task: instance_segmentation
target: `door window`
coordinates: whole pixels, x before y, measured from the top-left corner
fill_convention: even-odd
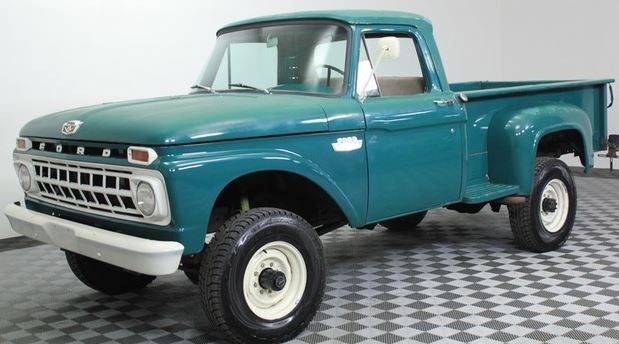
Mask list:
[[[364,94],[369,97],[376,96],[400,96],[424,93],[426,89],[426,82],[415,41],[411,36],[405,35],[381,34],[366,34],[361,49],[358,71],[357,89],[359,94]],[[397,50],[400,52],[394,55],[385,53],[385,49]]]

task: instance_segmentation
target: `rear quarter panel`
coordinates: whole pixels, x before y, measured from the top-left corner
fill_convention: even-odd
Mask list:
[[[468,119],[467,130],[467,163],[467,183],[472,184],[488,179],[494,183],[519,185],[521,194],[530,194],[534,166],[538,143],[544,135],[561,130],[571,129],[576,130],[581,134],[585,148],[586,169],[593,167],[593,151],[604,149],[602,141],[607,136],[606,83],[594,85],[563,88],[551,88],[544,90],[473,98],[465,104]]]

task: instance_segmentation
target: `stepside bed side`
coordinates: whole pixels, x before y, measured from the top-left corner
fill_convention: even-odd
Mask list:
[[[607,102],[606,85],[614,80],[595,80],[591,81],[547,82],[532,82],[528,84],[521,82],[504,83],[496,82],[477,82],[451,85],[453,89],[464,94],[469,99],[465,104],[469,121],[467,125],[468,149],[468,184],[487,178],[493,183],[520,185],[520,194],[527,194],[531,191],[532,173],[540,142],[547,135],[564,131],[574,131],[570,137],[576,137],[575,132],[580,136],[581,152],[585,167],[589,170],[593,165],[593,151],[604,149],[603,141],[607,134]]]

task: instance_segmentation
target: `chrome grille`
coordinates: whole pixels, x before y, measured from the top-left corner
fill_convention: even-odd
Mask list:
[[[47,201],[61,205],[76,207],[90,212],[105,213],[137,218],[144,217],[136,208],[136,203],[132,194],[130,180],[132,172],[114,168],[87,165],[72,161],[55,161],[33,158],[32,162],[35,173],[35,180],[40,192],[39,196]]]

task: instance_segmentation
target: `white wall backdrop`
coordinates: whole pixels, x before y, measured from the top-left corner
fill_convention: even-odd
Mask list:
[[[619,44],[616,38],[619,31],[616,25],[616,15],[619,10],[619,2],[612,0],[583,1],[579,0],[556,0],[536,1],[508,0],[503,2],[501,18],[502,58],[502,76],[504,80],[521,79],[574,79],[619,78]],[[617,104],[609,110],[609,133],[619,133],[619,108]],[[609,167],[609,160],[596,157],[595,166],[605,168]],[[581,165],[578,159],[565,157],[565,161],[573,165]],[[619,87],[615,86],[615,92],[619,97]]]
[[[572,78],[619,77],[619,45],[614,42],[617,30],[613,22],[613,14],[619,10],[619,3],[612,0],[597,0],[594,9],[591,2],[556,0],[539,1],[531,0],[464,0],[388,0],[292,1],[284,2],[275,0],[214,2],[198,0],[171,1],[155,0],[37,0],[0,0],[0,167],[0,207],[22,197],[11,163],[11,153],[19,128],[29,120],[41,115],[77,106],[127,99],[186,93],[208,57],[218,28],[229,22],[259,15],[304,10],[351,8],[402,10],[423,14],[433,21],[437,39],[450,81],[501,79]],[[4,216],[0,216],[0,238],[13,235]],[[610,128],[617,132],[619,122],[613,117]]]

